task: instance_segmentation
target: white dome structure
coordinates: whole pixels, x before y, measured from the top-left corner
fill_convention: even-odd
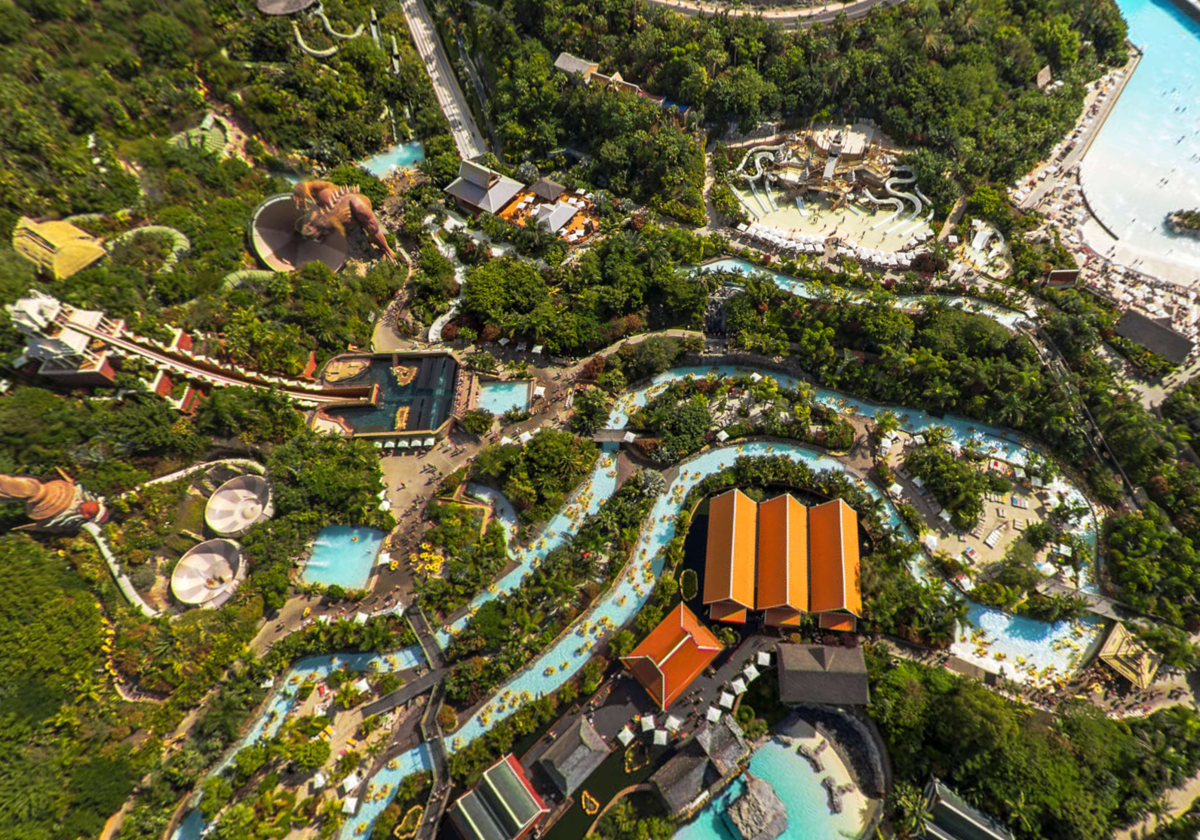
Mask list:
[[[274,511],[269,484],[263,477],[249,474],[233,478],[221,485],[208,500],[205,512],[206,523],[213,533],[223,537],[241,537],[253,525],[270,518]]]
[[[239,544],[230,540],[212,539],[195,546],[184,555],[176,566],[171,579],[171,588],[175,597],[184,604],[216,608],[227,602],[245,577],[246,571]]]

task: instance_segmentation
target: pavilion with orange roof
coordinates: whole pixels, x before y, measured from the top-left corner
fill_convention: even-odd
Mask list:
[[[808,509],[786,493],[759,505],[736,488],[710,500],[703,600],[711,619],[728,623],[746,623],[750,611],[762,612],[765,625],[777,627],[797,627],[804,613],[817,614],[822,629],[853,631],[862,612],[857,513],[842,500],[835,500]]]
[[[629,654],[621,660],[663,710],[667,710],[723,649],[723,645],[682,602]]]

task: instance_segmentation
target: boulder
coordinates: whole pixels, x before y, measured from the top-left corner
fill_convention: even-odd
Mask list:
[[[728,811],[728,818],[743,840],[775,840],[786,830],[788,822],[784,805],[768,782],[746,773],[747,788],[745,793],[732,803]]]

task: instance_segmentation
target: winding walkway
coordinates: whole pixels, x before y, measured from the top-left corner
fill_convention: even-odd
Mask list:
[[[645,0],[649,5],[665,8],[686,16],[717,15],[761,17],[787,28],[797,28],[835,21],[840,15],[845,14],[847,19],[854,20],[865,16],[876,6],[885,7],[901,4],[905,0],[859,0],[855,2],[829,4],[802,9],[776,9],[750,4],[735,7],[723,4],[698,2],[694,0]]]

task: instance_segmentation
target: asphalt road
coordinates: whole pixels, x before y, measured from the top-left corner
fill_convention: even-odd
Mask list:
[[[403,0],[403,10],[417,50],[431,79],[437,99],[450,125],[460,156],[466,160],[476,159],[487,151],[486,145],[475,123],[428,13],[421,0]]]

